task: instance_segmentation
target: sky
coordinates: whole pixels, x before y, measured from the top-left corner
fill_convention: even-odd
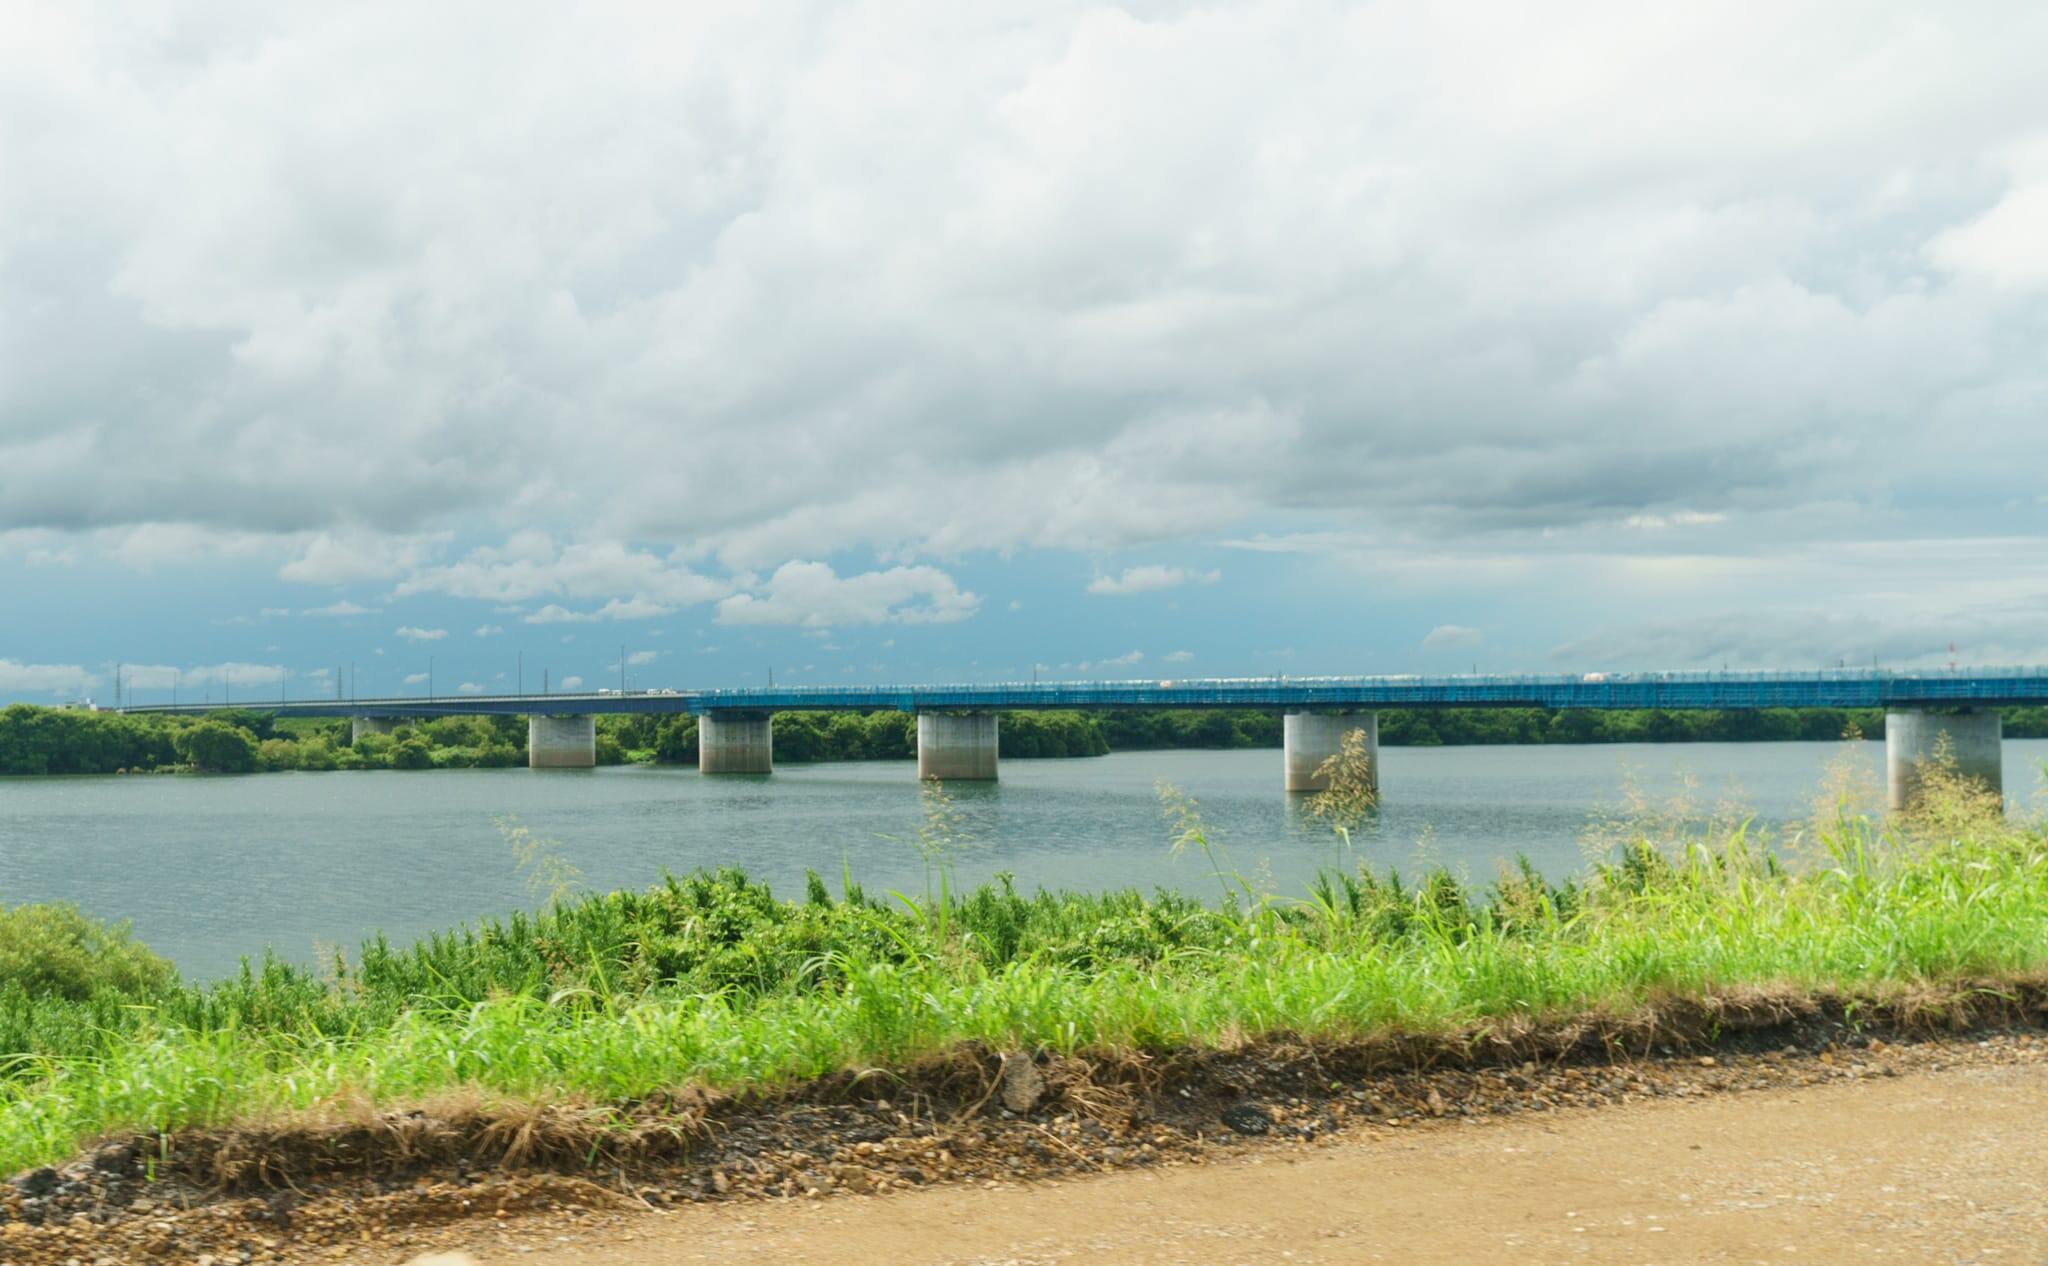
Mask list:
[[[1699,3],[814,3],[321,5],[0,0],[0,700],[129,699],[491,693],[515,689],[895,682],[2048,662],[2048,7],[2037,4]]]

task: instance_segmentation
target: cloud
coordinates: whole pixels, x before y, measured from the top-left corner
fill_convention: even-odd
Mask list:
[[[1422,640],[1420,645],[1425,649],[1441,649],[1479,646],[1484,640],[1481,630],[1453,623],[1435,626]]]
[[[1193,653],[1185,650],[1178,650],[1167,653],[1163,658],[1165,663],[1178,664],[1192,662],[1195,657]]]
[[[345,599],[322,607],[304,609],[299,613],[304,616],[341,617],[352,617],[378,613],[379,609],[367,607]]]
[[[463,695],[478,695],[483,693],[483,687],[477,683],[466,681],[457,686],[457,693]]]
[[[394,577],[417,567],[448,539],[445,534],[387,536],[358,530],[337,533],[317,532],[298,547],[297,555],[278,570],[279,578],[300,583],[332,585]]]
[[[1076,665],[1077,669],[1084,672],[1100,668],[1117,668],[1134,666],[1143,661],[1145,657],[1142,652],[1134,650],[1124,654],[1095,661],[1083,661]]]
[[[596,614],[601,618],[619,620],[628,620],[654,618],[673,613],[674,607],[650,601],[641,597],[622,600],[614,599],[606,603]]]
[[[1641,531],[1662,531],[1677,528],[1714,525],[1725,522],[1727,518],[1726,514],[1679,510],[1675,510],[1668,514],[1638,514],[1628,516],[1622,520],[1624,526]]]
[[[600,618],[597,614],[573,611],[556,604],[551,603],[534,612],[523,617],[523,622],[530,624],[545,624],[595,622]]]
[[[503,546],[476,548],[454,564],[421,569],[397,583],[396,594],[440,593],[510,605],[546,597],[586,600],[607,599],[614,610],[607,618],[638,618],[708,601],[730,592],[731,584],[696,574],[676,551],[666,556],[614,542],[586,542],[558,545],[546,532],[521,531],[508,538]]]
[[[1119,577],[1097,576],[1086,587],[1087,594],[1102,596],[1121,596],[1168,589],[1192,583],[1213,584],[1221,580],[1220,570],[1198,572],[1176,567],[1147,565],[1124,569]]]
[[[756,592],[738,593],[717,603],[717,618],[720,623],[739,625],[793,625],[822,628],[850,625],[947,623],[970,618],[979,610],[980,596],[958,588],[951,576],[930,566],[898,567],[840,578],[829,565],[817,562],[789,562],[780,567]]]
[[[0,254],[0,552],[46,567],[111,561],[202,576],[255,574],[625,619],[716,604],[727,623],[857,622],[759,580],[822,554],[843,571],[928,565],[962,578],[979,550],[1151,558],[1233,537],[1279,574],[1327,556],[1399,593],[1521,585],[1512,622],[1561,609],[1619,639],[1631,616],[1583,609],[1572,558],[1678,576],[1776,556],[1786,540],[1963,543],[2043,532],[2040,329],[2048,314],[2045,11],[2038,6],[1568,6],[1463,20],[1443,7],[1298,4],[1036,6],[1023,13],[760,3],[736,12],[647,5],[594,25],[563,8],[476,38],[473,14],[428,6],[334,22],[283,7],[219,6],[166,38],[140,38],[119,6],[59,5],[9,31],[0,135],[10,136],[0,240],[34,246]],[[1670,583],[1657,610],[1706,619],[1727,599]],[[934,591],[881,610],[957,619]],[[26,660],[72,659],[62,641],[9,648]],[[849,87],[885,58],[890,92]],[[1136,567],[1091,592],[1145,592]],[[377,49],[378,91],[361,91],[363,49]],[[1800,591],[1750,591],[1745,603],[1808,601]],[[876,163],[873,137],[910,138]],[[1532,649],[1592,633],[1529,634]]]
[[[1928,254],[1936,263],[1956,273],[1988,282],[1999,289],[2020,290],[2048,288],[2048,247],[2037,228],[2048,216],[2048,140],[2036,140],[2005,155],[2010,182],[2000,201],[1970,221],[1945,229],[1928,243]]]
[[[395,635],[414,642],[436,641],[447,638],[448,630],[440,628],[424,628],[408,625],[393,630]]]
[[[235,661],[229,661],[210,665],[194,665],[172,670],[178,687],[195,691],[218,689],[230,693],[246,692],[245,698],[275,697],[279,682],[289,676],[283,665]],[[171,684],[162,679],[161,668],[153,670],[147,688],[162,688]],[[140,687],[145,684],[138,677],[135,684]],[[144,666],[136,666],[138,674]]]
[[[181,679],[181,670],[172,665],[144,664],[125,664],[120,666],[120,675],[123,686],[130,690],[168,690]],[[4,684],[0,684],[0,690],[5,690]]]
[[[427,684],[430,675],[424,672],[407,674],[403,679],[403,683],[409,686]]]
[[[0,692],[39,693],[76,696],[84,693],[99,682],[98,676],[77,665],[31,664],[8,659],[0,659]]]
[[[473,635],[480,638],[502,635],[504,631],[503,625],[489,624],[479,626],[473,630]]]
[[[563,690],[576,690],[582,688],[585,680],[580,676],[570,675],[562,678],[559,684]]]
[[[629,666],[643,666],[654,663],[658,659],[660,652],[651,650],[633,651],[627,655],[626,661]]]
[[[288,581],[375,580],[539,601],[690,606],[735,592],[686,564],[768,569],[830,543],[905,562],[1032,546],[1095,551],[1193,539],[1277,520],[1435,541],[1813,502],[1836,498],[1941,522],[2025,489],[2038,462],[1981,463],[1984,453],[2035,452],[2043,285],[2040,48],[2048,14],[2023,6],[1783,5],[1764,15],[1593,4],[1469,23],[1430,5],[1383,12],[1251,0],[1232,6],[1059,7],[942,21],[847,5],[824,20],[777,2],[730,14],[654,5],[593,29],[564,9],[477,40],[468,14],[390,10],[341,25],[282,10],[224,8],[182,40],[136,40],[120,9],[83,6],[12,32],[8,113],[40,138],[10,152],[7,239],[42,244],[0,260],[0,327],[9,365],[0,421],[0,527],[56,533],[44,551],[114,548],[169,564],[274,552]],[[443,567],[436,542],[455,529],[506,544]],[[529,559],[516,524],[590,536]],[[862,94],[845,85],[886,50],[897,90]],[[624,571],[580,593],[574,549]],[[360,92],[360,49],[379,49],[380,91]],[[878,165],[867,138],[915,136]],[[1878,66],[1886,91],[1848,92]]]

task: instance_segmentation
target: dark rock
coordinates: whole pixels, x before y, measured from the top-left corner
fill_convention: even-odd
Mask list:
[[[1265,1111],[1253,1104],[1239,1103],[1224,1109],[1220,1115],[1223,1124],[1239,1134],[1253,1136],[1266,1134],[1271,1129],[1271,1119]]]
[[[12,1184],[24,1197],[35,1198],[45,1196],[54,1190],[59,1181],[59,1176],[55,1168],[43,1167],[20,1175],[12,1180]]]

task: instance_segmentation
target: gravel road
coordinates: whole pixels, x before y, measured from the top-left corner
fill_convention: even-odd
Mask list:
[[[1056,1263],[1217,1266],[1228,1263],[1677,1263],[2048,1262],[2048,1065],[2031,1060],[1903,1070],[1899,1076],[1445,1123],[1418,1130],[1350,1129],[1316,1141],[1245,1152],[1219,1161],[1042,1183],[935,1187],[899,1193],[706,1206],[574,1222],[536,1218],[472,1232],[458,1250],[483,1266],[666,1266],[671,1263],[933,1266],[1051,1266]],[[384,1266],[405,1260],[368,1249],[322,1256]]]

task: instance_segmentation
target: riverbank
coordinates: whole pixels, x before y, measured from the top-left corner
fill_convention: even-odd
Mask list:
[[[119,1144],[63,1171],[22,1176],[0,1193],[0,1251],[16,1266],[82,1261],[213,1260],[384,1266],[443,1251],[459,1262],[661,1263],[903,1260],[1238,1262],[1246,1259],[1443,1261],[1776,1259],[1925,1261],[2038,1244],[2048,1228],[2034,1188],[2048,1150],[2048,1033],[2037,1005],[2007,1025],[1932,1031],[1889,1015],[1747,1011],[1711,1045],[1573,1050],[1519,1063],[1474,1049],[1440,1067],[1364,1062],[1342,1048],[1252,1048],[1191,1064],[1166,1061],[1137,1078],[1102,1078],[1102,1095],[1071,1097],[1073,1082],[1021,1115],[1000,1107],[1000,1063],[985,1060],[986,1096],[964,1078],[938,1097],[895,1086],[815,1102],[700,1102],[709,1131],[690,1156],[623,1167],[502,1166],[435,1153],[449,1137],[479,1132],[462,1105],[358,1121],[345,1137],[240,1136],[239,1165],[367,1145],[383,1159],[374,1172],[273,1171],[269,1183],[145,1173],[147,1157]]]
[[[1513,870],[1482,887],[1441,871],[1401,881],[1367,869],[1329,873],[1300,899],[1272,897],[1233,867],[1190,804],[1178,803],[1178,846],[1210,868],[1213,900],[1129,892],[1022,895],[1002,883],[962,893],[951,884],[952,805],[929,790],[923,893],[881,896],[814,878],[800,900],[780,900],[735,871],[689,876],[646,891],[603,894],[399,947],[375,941],[313,973],[270,959],[212,988],[175,983],[121,935],[36,910],[9,914],[0,943],[0,1049],[20,1053],[0,1081],[0,1168],[61,1162],[98,1138],[120,1138],[165,1181],[308,1184],[404,1170],[406,1158],[614,1173],[697,1154],[729,1128],[709,1125],[714,1104],[810,1110],[885,1099],[985,1117],[1002,1088],[991,1071],[1027,1055],[1040,1095],[1018,1113],[1082,1114],[1166,1092],[1216,1097],[1178,1072],[1307,1050],[1321,1064],[1365,1069],[1560,1061],[1706,1044],[1813,1016],[1838,1027],[1889,1024],[1899,1031],[2037,1022],[2048,955],[2048,839],[2037,822],[2004,820],[1955,784],[1916,817],[1878,822],[1838,811],[1771,853],[1740,828],[1716,838],[1624,837],[1609,862],[1564,883]],[[554,861],[543,841],[514,839],[528,872],[546,888]],[[469,1127],[413,1131],[402,1123],[444,1121],[449,1102],[465,1103]],[[1315,806],[1341,815],[1343,796]]]

